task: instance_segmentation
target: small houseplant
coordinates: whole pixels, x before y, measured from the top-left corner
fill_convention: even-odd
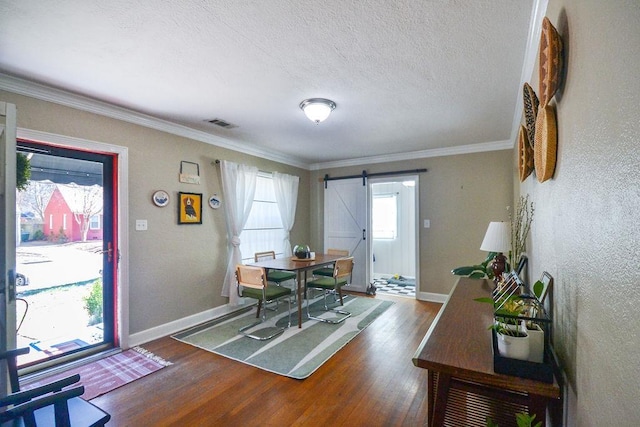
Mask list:
[[[450,272],[455,275],[478,279],[488,278],[489,279],[493,279],[494,276],[491,267],[489,266],[497,254],[496,252],[489,252],[487,258],[480,264],[468,266],[464,266],[455,268]]]

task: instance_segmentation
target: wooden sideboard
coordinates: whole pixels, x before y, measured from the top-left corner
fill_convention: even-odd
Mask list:
[[[560,398],[560,388],[555,377],[553,383],[548,383],[495,373],[493,366],[492,335],[488,327],[494,321],[491,304],[475,302],[474,298],[489,297],[494,284],[486,280],[460,278],[422,341],[413,358],[414,365],[428,370],[429,426],[485,426],[488,415],[502,427],[515,425],[515,413],[526,412],[536,415],[536,421],[542,421],[544,427],[547,403]]]

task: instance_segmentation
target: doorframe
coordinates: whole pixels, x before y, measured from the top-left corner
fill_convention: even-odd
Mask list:
[[[378,178],[367,178],[367,185],[368,211],[368,239],[367,250],[369,254],[368,260],[367,273],[368,277],[373,280],[374,267],[373,260],[373,243],[372,230],[373,202],[372,185],[380,183],[391,183],[400,182],[408,180],[415,180],[414,193],[415,214],[414,225],[415,240],[414,244],[415,282],[416,282],[414,299],[419,299],[420,287],[419,289],[420,279],[420,259],[419,255],[420,241],[420,203],[419,174],[412,174],[410,175],[395,175]]]
[[[17,138],[56,145],[66,148],[100,152],[114,154],[117,158],[117,189],[116,200],[117,208],[115,214],[118,223],[116,257],[118,257],[115,279],[117,294],[116,307],[116,346],[125,349],[129,348],[129,249],[128,186],[128,147],[39,131],[21,128],[17,128]]]

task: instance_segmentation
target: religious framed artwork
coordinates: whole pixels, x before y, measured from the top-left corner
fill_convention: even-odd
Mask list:
[[[202,193],[196,193],[178,192],[178,224],[202,224]]]

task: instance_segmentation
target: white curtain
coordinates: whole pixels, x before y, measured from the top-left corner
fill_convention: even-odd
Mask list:
[[[240,249],[240,236],[249,215],[254,198],[258,171],[256,167],[241,165],[227,161],[221,161],[221,172],[223,192],[225,199],[223,205],[227,221],[228,247],[228,263],[221,295],[229,298],[229,305],[234,306],[238,305],[238,296],[235,290],[235,273],[236,265],[242,263],[242,255]]]
[[[294,226],[299,182],[299,177],[276,172],[273,172],[273,179],[277,205],[279,210],[284,230],[283,249],[284,257],[292,256],[292,250],[290,240],[290,230]]]

